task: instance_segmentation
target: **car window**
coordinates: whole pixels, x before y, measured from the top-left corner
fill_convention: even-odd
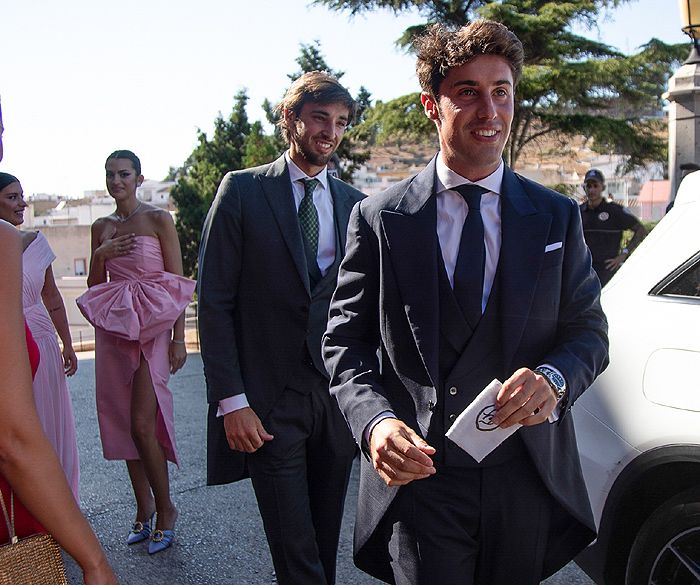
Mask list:
[[[650,294],[672,296],[695,297],[700,297],[700,252],[687,261],[672,273],[651,291]]]

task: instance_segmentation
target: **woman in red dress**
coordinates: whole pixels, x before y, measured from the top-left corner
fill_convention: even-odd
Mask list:
[[[34,534],[46,532],[44,528],[26,509],[16,497],[14,503],[15,525],[15,534],[21,538]],[[34,377],[39,363],[40,357],[38,348],[33,338],[29,329],[25,323],[25,336],[32,376]],[[0,476],[0,491],[9,515],[10,513],[11,490],[4,477]],[[7,529],[6,522],[0,520],[0,543],[5,543],[9,541],[10,536]]]
[[[0,326],[0,371],[2,378],[0,385],[0,458],[0,476],[6,479],[13,489],[17,516],[20,500],[35,519],[16,517],[16,524],[20,535],[32,533],[37,526],[31,523],[38,521],[81,566],[85,585],[118,585],[105,555],[92,529],[79,510],[54,451],[43,432],[34,406],[29,355],[35,351],[26,341],[22,305],[21,235],[11,225],[0,221],[0,275],[0,306],[4,307]],[[7,536],[4,521],[0,521],[0,530]],[[8,491],[3,488],[4,501],[9,502]]]

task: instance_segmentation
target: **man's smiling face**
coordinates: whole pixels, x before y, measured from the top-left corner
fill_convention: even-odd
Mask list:
[[[512,71],[505,58],[493,55],[481,55],[460,66],[452,68],[440,85],[439,97],[435,98],[424,92],[421,98],[426,113],[437,125],[440,140],[441,154],[448,167],[459,174],[473,181],[484,178],[496,170],[500,164],[503,151],[509,136],[514,110],[514,87]]]

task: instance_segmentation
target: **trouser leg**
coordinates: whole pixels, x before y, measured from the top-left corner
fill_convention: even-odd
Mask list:
[[[330,585],[334,583],[337,551],[345,497],[355,447],[346,424],[328,393],[326,380],[320,377],[307,380],[306,386],[311,388],[311,393],[302,393],[292,389],[286,389],[264,422],[265,427],[275,438],[248,458],[249,469],[274,563],[278,581],[282,585]]]
[[[311,513],[321,562],[323,566],[327,583],[331,585],[335,582],[337,554],[346,493],[353,460],[352,456],[327,456],[309,457],[308,466],[308,482]]]
[[[392,534],[389,546],[396,585],[520,585],[534,585],[540,582],[549,526],[549,517],[553,501],[529,459],[517,458],[503,465],[484,468],[438,468],[435,475],[423,480],[417,480],[401,488],[386,518],[391,523]]]
[[[303,441],[284,457],[251,457],[249,463],[250,474],[258,503],[275,569],[278,583],[282,585],[326,585],[325,573],[320,560],[315,531],[310,510],[307,478],[306,457],[306,447]]]

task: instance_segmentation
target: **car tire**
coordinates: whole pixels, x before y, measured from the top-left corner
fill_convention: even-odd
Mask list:
[[[656,509],[643,524],[633,543],[628,561],[625,580],[625,585],[690,585],[700,583],[700,488],[693,488],[675,496]]]

